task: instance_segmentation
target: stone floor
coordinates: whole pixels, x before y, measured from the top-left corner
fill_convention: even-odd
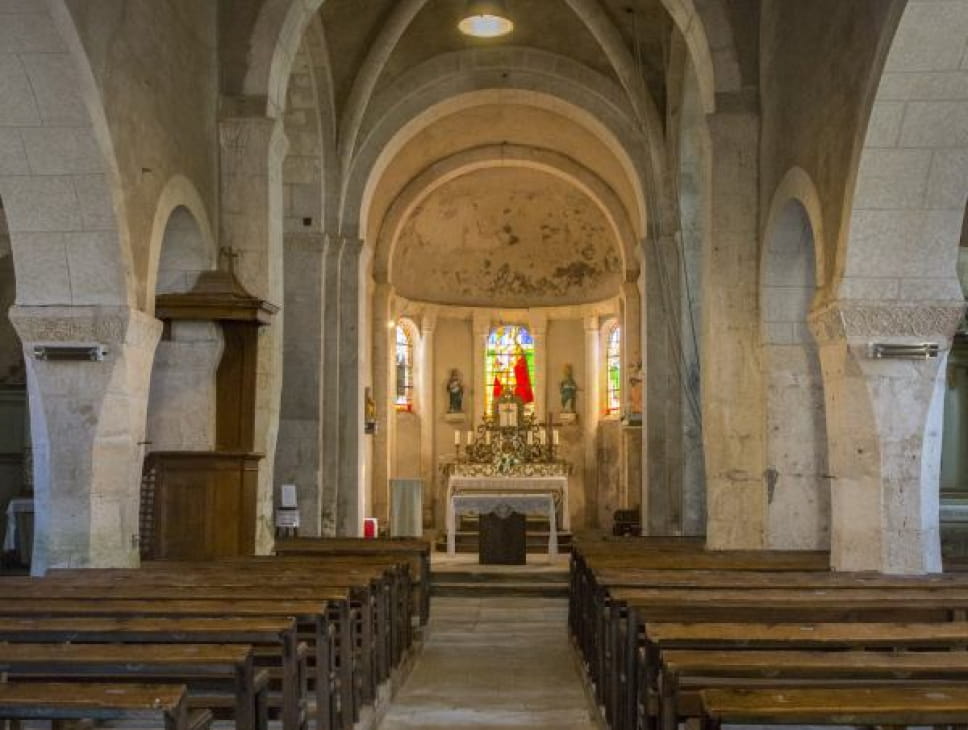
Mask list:
[[[567,605],[565,600],[516,598],[439,598],[434,598],[423,650],[414,668],[388,710],[379,730],[408,730],[440,728],[472,728],[476,730],[527,728],[534,730],[596,730],[583,688],[574,654],[566,634]]]

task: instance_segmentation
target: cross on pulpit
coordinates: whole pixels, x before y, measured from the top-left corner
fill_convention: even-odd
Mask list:
[[[235,268],[237,260],[240,258],[242,252],[237,249],[230,247],[221,247],[219,251],[220,257],[225,257],[227,260],[228,273],[235,277],[236,272]]]

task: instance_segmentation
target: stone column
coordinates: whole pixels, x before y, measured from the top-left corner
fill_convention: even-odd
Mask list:
[[[831,563],[834,570],[870,570],[893,573],[940,572],[939,501],[940,448],[946,355],[933,359],[874,359],[869,348],[874,343],[917,344],[934,342],[946,351],[965,306],[960,302],[917,303],[836,301],[810,314],[810,324],[818,343],[824,379],[831,488]]]
[[[240,282],[250,293],[277,305],[283,305],[282,190],[282,165],[288,146],[281,121],[260,116],[231,116],[220,120],[221,178],[220,241],[238,253],[235,272]],[[283,311],[279,311],[271,324],[260,329],[258,358],[254,450],[265,455],[259,466],[259,483],[257,499],[256,553],[267,553],[273,544],[273,481],[282,383]]]
[[[35,528],[32,572],[41,576],[50,568],[105,567],[136,567],[139,562],[139,509],[144,437],[151,366],[162,325],[159,321],[139,311],[123,307],[12,307],[9,315],[23,344],[27,370],[34,460]],[[34,345],[103,344],[109,351],[102,362],[42,361],[33,358]]]
[[[171,336],[158,344],[151,373],[146,432],[148,451],[211,451],[216,447],[216,372],[222,356],[224,342],[220,326],[216,322],[193,321],[175,321],[170,324]]]
[[[766,485],[763,477],[764,459],[763,433],[764,405],[759,351],[758,290],[758,118],[755,102],[738,96],[722,98],[721,111],[707,117],[712,146],[711,231],[703,251],[703,295],[701,351],[703,435],[707,486],[707,546],[713,549],[757,549],[765,547],[766,525]]]
[[[374,286],[371,329],[373,334],[373,386],[372,393],[376,406],[377,431],[373,436],[373,450],[372,473],[373,496],[371,514],[379,520],[380,525],[389,525],[389,480],[392,470],[392,459],[395,447],[395,410],[394,405],[395,384],[392,367],[394,355],[395,329],[388,326],[393,320],[391,312],[392,287],[386,283],[379,283]]]
[[[283,308],[286,319],[284,338],[283,376],[278,446],[275,467],[275,481],[277,485],[292,483],[296,485],[300,512],[300,535],[321,536],[321,455],[319,447],[322,441],[322,370],[324,238],[320,232],[291,232],[285,234],[285,287]]]
[[[643,469],[643,528],[646,534],[658,535],[680,534],[682,518],[682,454],[681,407],[683,395],[681,378],[682,338],[679,313],[679,294],[680,290],[677,241],[674,236],[666,235],[645,241],[646,302],[645,309],[647,337],[645,344],[645,390],[643,424],[643,437],[648,458]]]
[[[435,447],[434,428],[437,418],[437,396],[442,384],[436,381],[435,340],[434,334],[437,318],[437,311],[429,311],[423,315],[420,325],[421,332],[418,359],[419,387],[418,416],[420,420],[420,472],[423,483],[423,525],[431,528],[433,524],[433,497],[435,478]],[[465,412],[472,401],[472,384],[465,382]]]
[[[584,317],[585,347],[585,371],[583,421],[582,427],[584,448],[584,478],[586,527],[593,528],[598,526],[597,439],[597,433],[601,403],[599,388],[601,364],[600,335],[600,324],[598,316]]]
[[[472,354],[474,382],[471,390],[471,407],[467,410],[474,428],[488,414],[484,414],[485,396],[484,388],[488,388],[492,385],[484,382],[485,372],[484,354],[486,353],[487,341],[491,327],[491,320],[486,313],[474,311],[473,320],[473,344],[474,350]]]
[[[353,238],[342,238],[340,242],[339,263],[339,424],[339,437],[337,497],[337,534],[344,536],[356,536],[362,534],[363,501],[361,471],[361,440],[363,425],[363,397],[360,373],[361,328],[360,323],[360,260],[363,242]]]
[[[534,341],[534,360],[535,378],[537,387],[534,392],[535,398],[535,416],[538,421],[545,420],[547,413],[547,393],[550,380],[547,368],[547,314],[533,311],[529,315],[529,328]]]
[[[644,361],[642,355],[642,302],[637,281],[627,281],[623,284],[621,297],[622,357],[622,368],[623,372],[622,389],[623,416],[629,416],[632,411],[630,398],[631,388],[630,375],[633,371],[644,372]],[[636,504],[642,505],[641,492],[643,484],[643,471],[642,424],[629,421],[622,427],[621,456],[621,481],[618,501],[620,508],[626,509]],[[639,387],[643,392],[645,387],[643,382]]]
[[[321,532],[323,536],[331,537],[336,535],[337,513],[337,486],[339,482],[339,433],[340,384],[339,377],[340,354],[339,271],[340,241],[339,235],[329,234],[324,239],[323,306],[322,398],[322,443],[320,448],[322,457]]]

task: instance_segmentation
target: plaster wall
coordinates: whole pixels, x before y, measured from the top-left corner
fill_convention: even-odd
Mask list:
[[[416,207],[401,231],[393,260],[391,281],[403,297],[439,303],[517,307],[590,302],[605,299],[619,287],[623,262],[619,243],[615,241],[604,214],[587,195],[548,173],[522,168],[501,167],[469,173],[442,185]]]
[[[125,2],[87,2],[83,0],[66,1],[101,93],[119,170],[126,220],[121,223],[130,235],[140,303],[146,302],[145,282],[148,269],[148,243],[160,195],[172,176],[181,174],[193,183],[209,213],[208,219],[215,220],[217,185],[216,119],[218,90],[216,3],[193,0],[129,0]]]
[[[805,170],[818,189],[826,249],[822,254],[830,262],[846,221],[844,205],[851,193],[859,143],[867,127],[872,75],[876,75],[883,60],[882,39],[892,36],[903,1],[899,0],[812,0],[808,2],[788,2],[784,0],[764,0],[762,7],[760,82],[761,86],[760,187],[762,199],[769,201],[786,172],[796,165]],[[830,285],[829,269],[821,286]]]

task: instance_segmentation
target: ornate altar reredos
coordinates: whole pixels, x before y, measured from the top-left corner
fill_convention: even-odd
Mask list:
[[[568,478],[573,466],[558,456],[559,435],[553,424],[538,422],[533,415],[526,413],[519,398],[506,394],[495,401],[493,413],[473,431],[455,431],[455,459],[443,465],[444,482],[447,486],[445,504],[449,506],[454,495],[470,492],[478,493],[547,494],[554,498],[560,526],[569,530]]]

